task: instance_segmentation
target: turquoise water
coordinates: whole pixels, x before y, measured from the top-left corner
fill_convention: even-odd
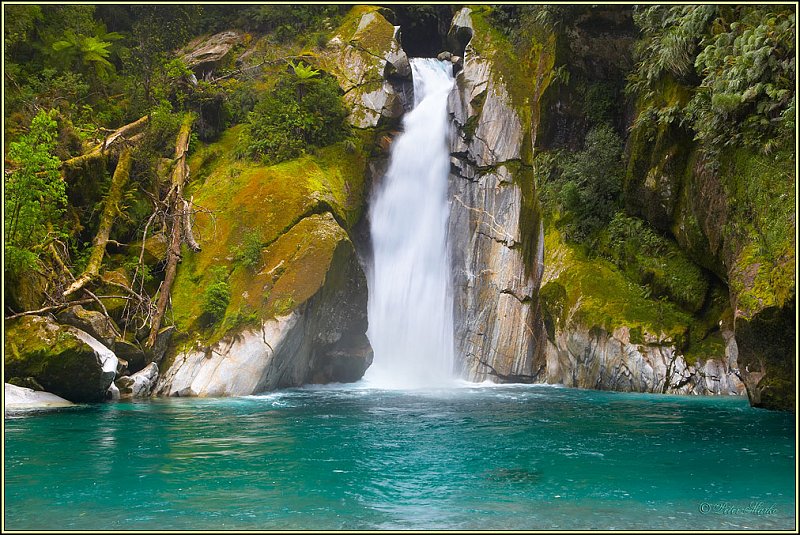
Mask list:
[[[611,393],[536,386],[472,387],[441,391],[397,392],[348,387],[292,390],[260,396],[222,399],[159,399],[137,402],[118,402],[5,417],[5,529],[438,529],[554,529],[605,528],[717,529],[754,528],[793,529],[795,524],[795,423],[793,415],[751,409],[743,399],[682,397]]]

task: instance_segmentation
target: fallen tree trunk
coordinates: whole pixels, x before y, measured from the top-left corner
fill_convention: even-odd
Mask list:
[[[112,180],[109,192],[106,199],[98,230],[93,242],[93,248],[86,268],[81,276],[71,284],[63,294],[65,298],[82,288],[89,282],[98,276],[112,227],[115,220],[120,214],[119,206],[122,200],[124,188],[128,181],[132,164],[132,150],[127,146],[121,153]]]
[[[186,157],[188,150],[192,121],[192,116],[188,115],[184,121],[177,137],[175,155],[175,164],[172,174],[171,186],[165,200],[169,210],[168,217],[172,224],[170,245],[167,251],[165,277],[160,289],[156,307],[156,311],[151,324],[151,329],[146,344],[146,348],[153,348],[170,298],[171,287],[174,281],[178,263],[181,258],[181,247],[184,223],[183,213],[184,209],[182,193],[184,184],[188,177],[189,173]]]
[[[146,125],[149,120],[149,116],[145,116],[118,129],[106,137],[104,141],[82,155],[66,160],[62,164],[62,168],[72,168],[81,166],[88,161],[96,159],[105,155],[108,150],[122,144],[124,140],[132,141],[141,139],[141,131]]]

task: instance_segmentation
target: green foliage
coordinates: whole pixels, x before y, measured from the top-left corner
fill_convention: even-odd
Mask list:
[[[661,124],[676,122],[690,126],[697,140],[706,141],[706,149],[715,152],[726,146],[745,146],[768,152],[792,137],[795,127],[795,19],[793,9],[787,6],[751,5],[734,6],[686,5],[682,6],[651,6],[635,11],[635,21],[642,31],[642,37],[636,44],[637,66],[629,78],[628,91],[640,97],[641,109],[638,124],[656,121]],[[659,98],[664,78],[672,78],[679,84],[693,90],[691,98],[683,102]]]
[[[345,121],[347,113],[341,98],[341,89],[331,76],[306,76],[309,71],[304,69],[304,75],[298,75],[296,67],[293,74],[283,75],[272,92],[265,95],[248,115],[247,128],[240,141],[241,151],[258,158],[268,165],[297,157],[312,147],[322,147],[344,139],[349,131]]]
[[[293,5],[267,5],[255,6],[244,12],[243,23],[251,30],[268,33],[273,33],[278,42],[286,42],[309,29],[321,27],[326,18],[334,19],[341,14],[339,6],[331,5],[310,5],[297,4]]]
[[[290,61],[289,64],[292,68],[295,75],[300,80],[308,80],[312,78],[316,77],[320,74],[320,70],[314,69],[309,65],[304,65],[303,63]]]
[[[182,116],[173,112],[171,104],[167,101],[163,100],[150,112],[150,119],[148,123],[145,139],[141,148],[147,152],[165,157],[174,157],[174,152],[175,140],[182,121]]]
[[[508,4],[493,6],[489,16],[492,25],[504,33],[506,37],[510,39],[512,43],[517,44],[525,38],[525,32],[532,27],[536,26],[551,32],[558,31],[563,25],[566,20],[574,19],[574,13],[580,8],[575,6],[550,4],[546,5],[530,5]]]
[[[794,9],[787,7],[771,6],[742,8],[740,18],[728,26],[728,30],[706,37],[703,41],[704,48],[697,56],[695,65],[703,80],[689,106],[697,139],[710,141],[714,146],[740,144],[769,147],[776,143],[775,137],[794,132],[796,70],[795,65],[795,26]]]
[[[227,280],[227,271],[223,266],[219,266],[211,271],[211,283],[206,288],[203,294],[202,307],[202,311],[207,318],[209,323],[213,323],[223,318],[231,299],[231,292],[230,285]]]
[[[67,202],[65,184],[59,172],[60,161],[54,154],[57,141],[57,125],[54,111],[46,112],[42,109],[31,122],[29,132],[17,141],[9,144],[8,159],[16,165],[5,177],[5,215],[4,220],[6,255],[5,271],[15,274],[22,274],[26,270],[35,269],[38,256],[52,238],[59,236],[59,219]]]
[[[648,287],[652,296],[657,298],[665,297],[677,303],[690,312],[696,312],[702,307],[709,288],[708,278],[699,267],[686,257],[677,244],[658,234],[643,220],[627,216],[622,212],[616,213],[598,242],[597,252],[614,263],[631,278]]]
[[[580,241],[586,241],[610,220],[619,207],[619,197],[622,190],[622,140],[610,126],[603,124],[590,130],[586,137],[583,150],[573,153],[564,151],[549,156],[537,157],[535,164],[537,181],[540,186],[543,204],[548,207],[562,212],[566,232],[570,238]]]
[[[597,125],[605,123],[611,123],[618,112],[618,94],[614,87],[608,82],[596,82],[588,85],[583,92],[583,111],[590,124]]]
[[[60,55],[61,60],[77,65],[78,70],[89,70],[102,79],[107,78],[114,70],[114,66],[108,59],[111,53],[111,48],[113,41],[121,39],[122,35],[115,32],[106,32],[102,26],[96,26],[94,35],[80,35],[69,28],[61,39],[52,44],[53,51]]]
[[[244,233],[242,243],[235,248],[234,253],[234,261],[247,269],[253,270],[259,263],[261,259],[262,247],[261,236],[258,231],[248,231]]]

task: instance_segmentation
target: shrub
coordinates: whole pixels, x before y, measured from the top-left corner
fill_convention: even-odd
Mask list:
[[[259,231],[249,231],[245,233],[241,244],[236,247],[234,251],[234,261],[248,269],[254,269],[259,263],[261,258],[262,246]]]
[[[542,200],[546,207],[561,209],[568,236],[578,241],[585,241],[598,230],[610,221],[619,206],[619,201],[622,188],[622,141],[610,125],[603,124],[590,130],[586,137],[583,150],[573,153],[563,151],[544,157],[538,157],[535,163],[537,181],[541,186]]]
[[[286,74],[279,79],[274,90],[262,98],[248,115],[247,129],[240,142],[245,153],[260,159],[266,164],[272,164],[300,156],[307,148],[325,146],[344,139],[349,132],[345,120],[347,113],[341,98],[341,91],[335,80],[327,75],[311,74],[317,72],[296,65],[295,72]]]
[[[42,110],[33,119],[28,133],[15,142],[9,144],[8,159],[18,165],[5,177],[5,205],[4,218],[6,257],[5,268],[7,273],[20,274],[37,267],[37,260],[40,253],[54,237],[62,236],[58,223],[67,201],[65,183],[59,172],[60,161],[54,154],[58,134],[54,111],[46,112]]]
[[[212,271],[212,282],[206,289],[203,294],[202,311],[211,324],[223,318],[231,299],[231,291],[229,283],[227,281],[227,274],[224,267],[218,267]]]

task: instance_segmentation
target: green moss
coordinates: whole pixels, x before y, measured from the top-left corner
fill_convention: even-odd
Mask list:
[[[319,149],[316,153],[268,167],[236,159],[230,147],[235,143],[238,127],[223,133],[219,142],[208,146],[205,150],[218,154],[212,160],[196,155],[191,161],[191,176],[196,176],[202,165],[206,176],[204,183],[194,182],[188,189],[198,207],[206,208],[210,213],[198,213],[195,220],[195,235],[203,249],[198,254],[185,249],[172,291],[173,316],[178,329],[211,344],[240,326],[286,311],[273,304],[289,296],[298,307],[320,287],[336,242],[348,239],[340,225],[350,229],[360,218],[365,201],[365,147],[371,142],[372,131],[361,132],[350,140]],[[231,298],[223,317],[212,325],[203,327],[198,320],[203,314],[201,294],[213,283],[212,270],[223,266],[228,274]],[[248,236],[257,236],[261,253],[246,266],[237,264],[237,255]]]
[[[102,401],[105,395],[103,372],[98,363],[96,354],[92,348],[72,334],[67,328],[36,316],[24,316],[5,323],[4,351],[4,377],[6,381],[14,377],[21,378],[32,378],[46,390],[71,401],[80,402]]]
[[[544,92],[553,80],[556,42],[555,35],[536,25],[524,28],[524,37],[518,40],[518,46],[511,43],[504,33],[493,25],[490,18],[491,8],[487,6],[469,6],[473,9],[471,16],[475,31],[471,44],[479,54],[493,62],[492,76],[505,87],[509,94],[513,106],[525,128],[537,125],[539,121],[540,99]]]
[[[589,327],[599,327],[609,332],[623,326],[666,340],[670,340],[680,347],[687,338],[687,333],[692,317],[667,300],[649,298],[642,287],[626,278],[611,262],[597,258],[590,259],[579,246],[564,242],[557,230],[552,227],[547,230],[545,237],[545,273],[543,283],[544,289],[554,282],[563,288],[564,292],[558,300],[551,302],[547,290],[542,297],[544,308],[553,314],[556,325],[561,329],[580,324]]]
[[[726,345],[720,333],[718,331],[706,336],[704,339],[691,343],[683,353],[684,358],[688,365],[695,365],[710,359],[725,360],[725,349]]]
[[[654,297],[667,297],[692,313],[698,312],[704,304],[709,288],[710,276],[688,258],[682,250],[673,241],[658,234],[644,221],[617,213],[607,228],[601,232],[595,252],[607,257],[619,267],[628,277],[649,288]]]
[[[737,315],[748,317],[765,308],[782,305],[795,296],[795,219],[794,192],[796,179],[794,153],[782,152],[768,157],[745,149],[727,151],[721,158],[720,176],[728,198],[729,215],[723,233],[735,254],[729,268],[729,282],[737,303]]]

